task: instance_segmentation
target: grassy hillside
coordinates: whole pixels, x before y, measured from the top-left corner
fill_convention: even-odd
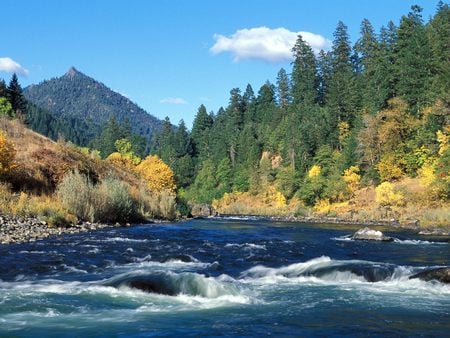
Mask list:
[[[150,181],[142,177],[136,172],[115,165],[109,161],[103,160],[94,152],[90,152],[85,148],[80,148],[65,142],[55,142],[27,128],[19,121],[0,117],[0,155],[3,159],[0,165],[0,212],[9,214],[25,216],[38,216],[56,225],[66,225],[80,221],[129,222],[149,217],[168,218],[175,218],[175,196],[161,191],[153,191],[148,188]]]

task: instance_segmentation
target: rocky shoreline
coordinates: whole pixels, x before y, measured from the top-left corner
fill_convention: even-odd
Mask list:
[[[30,242],[53,236],[59,236],[65,234],[71,234],[92,231],[109,227],[113,227],[130,226],[130,224],[111,224],[83,222],[66,227],[52,227],[47,222],[42,221],[35,217],[16,217],[8,215],[0,214],[0,244],[6,244]],[[450,227],[440,228],[422,228],[416,221],[406,224],[400,224],[397,220],[383,221],[359,221],[336,218],[322,217],[317,218],[311,217],[274,217],[262,217],[260,218],[283,222],[297,222],[320,223],[325,223],[341,225],[356,225],[369,227],[384,226],[396,228],[401,228],[413,230],[422,235],[445,236],[450,236]],[[148,220],[148,223],[152,223],[156,220]]]
[[[17,217],[0,214],[0,244],[10,244],[15,243],[30,242],[46,238],[52,236],[59,236],[65,234],[71,234],[96,230],[108,227],[123,226],[119,224],[108,224],[84,222],[67,227],[51,227],[47,222],[42,221],[35,217]]]

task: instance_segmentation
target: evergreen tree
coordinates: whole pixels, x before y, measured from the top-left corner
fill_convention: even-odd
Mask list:
[[[244,121],[245,123],[254,122],[256,118],[256,100],[252,86],[249,83],[246,88],[245,92],[243,96],[243,100],[245,108],[244,117]]]
[[[440,1],[437,8],[437,12],[430,22],[427,28],[432,55],[431,65],[432,77],[431,81],[430,96],[433,99],[439,98],[450,105],[450,58],[447,56],[450,55],[450,43],[448,42],[450,38],[450,6]]]
[[[291,102],[291,91],[290,87],[289,78],[284,68],[281,68],[277,75],[277,88],[276,88],[278,103],[280,107],[284,110],[286,109]]]
[[[389,99],[393,98],[395,94],[397,80],[395,67],[396,65],[395,55],[397,47],[397,28],[393,22],[389,21],[387,28],[383,26],[380,31],[379,46],[377,53],[377,62],[375,66],[375,72],[374,76],[377,90],[375,102],[377,109],[385,108]]]
[[[23,95],[23,92],[18,80],[17,75],[14,73],[7,88],[7,97],[11,104],[13,110],[16,116],[25,119],[26,111],[26,101]]]
[[[328,89],[332,71],[332,56],[330,52],[324,52],[322,49],[319,53],[317,61],[318,75],[318,103],[322,106],[326,104],[326,98],[328,95]]]
[[[397,93],[401,96],[405,98],[415,114],[419,113],[420,109],[424,107],[431,102],[428,96],[431,85],[431,79],[429,75],[431,72],[431,50],[422,19],[422,9],[418,6],[412,6],[411,11],[408,15],[402,17],[398,31],[398,41],[396,57],[396,74],[398,79],[397,86]]]
[[[361,36],[355,45],[355,50],[359,55],[360,59],[361,71],[360,79],[358,88],[361,88],[362,95],[362,105],[371,112],[376,112],[379,108],[378,94],[377,92],[378,88],[376,80],[376,73],[378,61],[378,43],[372,24],[366,19],[364,19],[361,24]]]
[[[197,113],[194,119],[193,124],[191,135],[192,140],[193,152],[195,156],[203,159],[208,157],[210,153],[209,134],[211,128],[213,124],[213,120],[211,116],[207,112],[206,107],[202,104],[199,108]]]
[[[93,145],[95,149],[99,150],[102,158],[106,158],[112,153],[116,151],[115,142],[120,139],[126,138],[127,133],[118,123],[115,117],[113,115],[103,129],[99,137],[95,140]]]
[[[7,87],[5,81],[2,79],[0,79],[0,97],[7,97]]]
[[[352,123],[357,106],[358,98],[355,83],[355,78],[352,69],[351,54],[352,50],[350,46],[349,37],[347,31],[347,26],[342,22],[340,20],[334,33],[334,38],[332,50],[332,73],[328,88],[327,103],[331,109],[335,112],[337,122],[345,121]]]
[[[295,105],[301,104],[305,106],[308,106],[316,102],[317,94],[317,75],[316,73],[317,69],[315,57],[313,51],[306,41],[305,42],[300,34],[293,49],[294,57],[292,75],[292,91],[293,101]]]

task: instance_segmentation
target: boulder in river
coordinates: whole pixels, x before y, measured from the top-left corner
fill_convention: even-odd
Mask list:
[[[442,283],[450,284],[450,267],[440,267],[442,268],[438,268],[426,270],[409,277],[409,279],[413,279],[417,278],[426,281],[436,280]]]
[[[365,228],[358,230],[351,238],[354,240],[378,241],[393,241],[393,237],[385,236],[381,231],[370,229],[372,228],[365,227]]]

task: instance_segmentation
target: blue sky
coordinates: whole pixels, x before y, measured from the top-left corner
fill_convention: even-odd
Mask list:
[[[189,129],[200,104],[214,111],[228,103],[230,90],[236,86],[244,90],[249,82],[256,93],[266,80],[275,82],[277,72],[282,66],[290,73],[289,45],[300,31],[316,49],[329,47],[337,22],[341,19],[348,27],[352,42],[357,41],[361,19],[368,18],[377,31],[391,19],[398,25],[401,15],[406,15],[413,4],[422,6],[425,22],[434,13],[438,1],[430,0],[340,0],[305,1],[295,0],[237,0],[217,1],[193,0],[189,1],[161,0],[82,0],[72,1],[50,0],[2,0],[1,19],[0,77],[9,82],[12,70],[18,72],[22,87],[62,75],[72,66],[105,84],[112,89],[128,97],[150,113],[160,118],[168,116],[175,125],[183,117]]]

